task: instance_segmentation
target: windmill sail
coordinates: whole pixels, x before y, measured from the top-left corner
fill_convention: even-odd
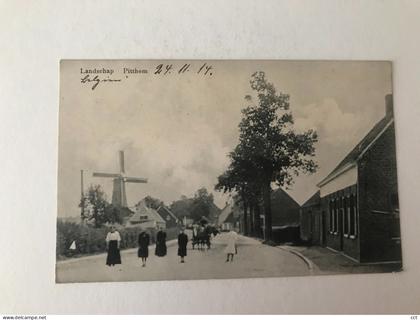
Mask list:
[[[135,183],[147,183],[148,181],[148,179],[143,178],[128,177],[124,178],[125,183],[126,182]]]
[[[124,155],[124,151],[119,151],[119,155],[120,171],[121,173],[125,173]]]
[[[94,172],[93,177],[113,178],[113,187],[112,200],[112,204],[118,207],[127,207],[127,203],[125,185],[126,182],[131,183],[147,183],[148,180],[144,178],[130,177],[125,177],[124,151],[120,150],[119,153],[119,165],[120,173],[117,174],[113,173]]]
[[[101,177],[112,178],[116,178],[120,177],[120,174],[106,173],[102,173],[94,172],[93,175],[95,177]]]

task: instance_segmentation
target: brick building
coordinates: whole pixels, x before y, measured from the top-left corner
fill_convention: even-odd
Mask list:
[[[280,243],[287,242],[297,242],[299,239],[299,214],[300,206],[286,191],[281,188],[272,191],[271,198],[272,229],[273,240]],[[264,215],[262,215],[261,225],[263,234],[265,231],[265,226]]]
[[[325,228],[325,223],[323,215],[321,213],[321,204],[320,191],[318,191],[310,197],[300,208],[300,237],[302,241],[308,244],[314,245],[318,245],[325,246],[325,233],[323,232]]]
[[[386,95],[386,114],[340,163],[330,174],[319,183],[320,192],[321,228],[323,222],[325,227],[322,233],[327,247],[341,252],[347,256],[361,263],[374,262],[390,262],[401,261],[401,253],[396,159],[395,136],[392,95]]]

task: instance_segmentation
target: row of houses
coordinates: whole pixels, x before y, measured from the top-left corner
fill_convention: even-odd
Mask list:
[[[396,155],[394,118],[393,113],[393,100],[392,95],[386,95],[386,115],[368,133],[324,179],[317,184],[319,190],[303,204],[300,213],[301,239],[311,244],[325,246],[341,253],[352,259],[362,263],[379,262],[401,262],[401,247]]]
[[[190,212],[181,213],[178,217],[166,206],[162,205],[155,209],[147,205],[145,199],[142,199],[134,208],[134,212],[130,215],[128,217],[125,223],[126,227],[140,226],[144,228],[161,229],[159,228],[169,229],[182,226],[189,227],[195,222],[190,216]],[[216,205],[212,204],[210,207],[210,211],[208,217],[202,217],[200,222],[204,224],[216,224],[219,216],[220,210]]]
[[[286,191],[281,188],[278,188],[272,192],[271,198],[272,218],[273,240],[278,242],[297,241],[299,238],[299,230],[300,220],[299,218],[300,206]],[[265,238],[265,222],[264,215],[261,214],[257,217],[249,214],[248,230],[245,230],[245,225],[243,219],[243,208],[238,204],[233,201],[226,203],[219,216],[218,223],[222,231],[234,229],[239,232],[248,234],[252,233],[251,229],[251,225],[255,226],[259,225],[259,228],[255,230],[255,236]],[[255,221],[256,217],[259,221]],[[262,208],[260,210],[262,214]]]
[[[135,207],[134,215],[133,213],[127,220],[125,226],[127,227],[140,226],[146,229],[149,228],[159,229],[161,228],[168,229],[173,228],[178,226],[181,221],[172,213],[170,209],[164,206],[160,206],[159,208],[155,209],[147,206],[145,201],[141,200]]]
[[[302,242],[308,245],[316,245],[326,247],[341,253],[349,258],[361,263],[384,262],[401,262],[401,248],[397,178],[395,135],[392,95],[386,95],[385,115],[324,179],[317,184],[318,190],[301,206],[285,191],[280,188],[272,192],[272,220],[274,240],[281,242]],[[226,229],[235,228],[242,232],[244,231],[242,211],[231,204],[223,209],[218,222]],[[264,215],[260,218],[261,234],[264,229]]]

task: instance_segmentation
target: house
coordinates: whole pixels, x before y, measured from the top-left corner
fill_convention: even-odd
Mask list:
[[[133,215],[129,218],[126,224],[127,227],[138,226],[145,228],[153,228],[157,229],[161,228],[166,228],[166,222],[157,211],[153,209],[148,207],[144,201],[140,201],[135,207],[135,211]]]
[[[321,213],[321,203],[320,192],[319,190],[314,194],[301,206],[300,213],[300,239],[304,242],[311,245],[319,245],[323,246],[325,243],[325,239],[323,230],[325,227],[325,222]]]
[[[392,262],[401,261],[401,252],[397,179],[395,136],[392,95],[386,95],[386,114],[348,154],[336,167],[336,168],[317,185],[320,189],[320,208],[325,224],[324,234],[326,246],[362,263],[379,262]]]
[[[299,225],[299,212],[300,206],[286,191],[281,188],[272,191],[271,198],[272,224],[273,228],[275,227],[290,226],[295,225],[293,226]]]
[[[178,219],[172,212],[172,211],[165,206],[160,206],[157,210],[157,212],[166,223],[166,228],[170,228],[177,227],[178,225],[179,220]]]
[[[188,198],[184,197],[172,203],[171,210],[178,219],[182,222],[184,226],[188,226],[200,221],[195,221],[191,216],[193,212],[195,202],[194,198]],[[217,219],[221,211],[212,201],[209,205],[209,210],[208,215],[206,215],[209,224],[214,225],[217,223]]]
[[[225,206],[221,211],[218,217],[217,221],[217,225],[220,227],[221,231],[228,231],[233,230],[234,225],[233,225],[231,217],[233,217],[233,202],[229,203],[227,201]]]
[[[243,223],[241,223],[243,216],[243,209],[238,204],[233,201],[229,202],[226,202],[225,207],[221,210],[217,220],[216,225],[223,231],[227,231],[234,230],[244,232],[243,227]]]
[[[191,226],[194,222],[194,220],[193,219],[188,217],[189,216],[183,216],[182,218],[182,222],[183,226],[188,227],[186,226]]]
[[[216,205],[212,202],[210,204],[210,208],[208,217],[209,223],[213,225],[217,224],[218,218],[221,212],[221,209]]]
[[[299,240],[299,227],[300,221],[299,216],[300,206],[286,191],[281,188],[272,191],[271,198],[271,207],[273,240],[277,242],[295,242]],[[264,215],[261,215],[261,222],[262,232],[264,235],[265,227]]]

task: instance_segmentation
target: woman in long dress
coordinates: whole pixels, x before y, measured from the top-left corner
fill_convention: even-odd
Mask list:
[[[184,263],[184,257],[187,256],[187,250],[188,236],[184,233],[184,229],[181,229],[180,233],[178,236],[178,256],[182,257],[181,258],[181,263]]]
[[[142,259],[142,267],[145,267],[148,256],[149,250],[148,252],[148,247],[150,243],[150,237],[148,233],[144,231],[139,234],[138,241],[139,246],[138,253],[138,257]]]
[[[112,226],[106,237],[107,249],[108,255],[107,253],[106,265],[110,266],[114,266],[116,264],[121,264],[120,247],[121,237],[119,233],[115,228],[116,227]]]
[[[166,234],[161,227],[156,236],[156,244],[155,255],[161,257],[165,256],[167,254],[166,239]]]
[[[227,245],[225,249],[225,254],[226,252],[227,256],[226,262],[229,262],[229,259],[232,263],[234,255],[237,253],[236,244],[237,238],[237,234],[235,231],[231,230],[227,235]]]

